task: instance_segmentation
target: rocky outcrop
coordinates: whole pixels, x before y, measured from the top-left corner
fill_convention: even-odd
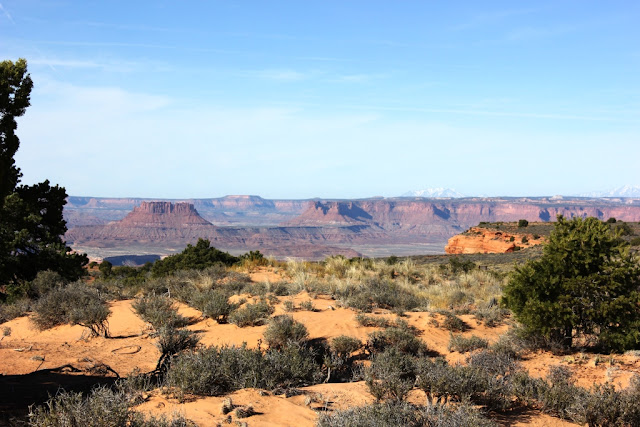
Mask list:
[[[541,244],[546,240],[541,237],[533,234],[519,233],[514,233],[493,229],[488,229],[480,227],[473,227],[461,234],[451,237],[445,247],[445,253],[452,254],[498,253],[507,253],[516,250],[523,249]]]

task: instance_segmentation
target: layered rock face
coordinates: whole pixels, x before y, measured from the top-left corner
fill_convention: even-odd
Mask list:
[[[200,237],[209,239],[216,247],[243,251],[269,248],[274,255],[295,253],[295,247],[306,248],[306,253],[318,253],[319,246],[334,248],[325,253],[338,253],[350,248],[391,247],[397,245],[411,249],[412,245],[435,244],[444,249],[448,239],[482,222],[516,221],[522,219],[547,222],[554,220],[559,213],[567,217],[580,217],[593,216],[603,220],[613,217],[625,221],[640,221],[640,199],[603,199],[499,198],[439,199],[411,198],[319,201],[272,201],[253,196],[229,196],[221,199],[200,199],[197,203],[141,202],[122,220],[103,225],[90,225],[71,228],[65,237],[68,242],[76,247],[117,247],[140,243],[160,247],[182,248]],[[93,206],[85,212],[93,224],[101,208],[107,211],[132,203],[135,199],[124,200],[120,205],[113,199],[70,199],[71,209],[76,217],[86,204]],[[508,251],[511,244],[504,247],[501,242],[504,236],[492,235],[482,243],[449,243],[451,254],[477,244],[477,252]],[[217,219],[225,219],[215,225],[199,214],[200,206],[213,212]],[[274,219],[284,219],[279,226],[271,224]]]
[[[273,226],[294,218],[305,210],[309,202],[308,200],[269,200],[256,196],[226,196],[221,198],[170,200],[166,202],[178,203],[183,202],[192,204],[202,217],[213,224],[228,226]],[[64,215],[69,228],[80,226],[105,224],[109,222],[123,219],[131,210],[145,202],[151,202],[151,200],[138,198],[108,198],[76,197],[72,196],[67,198],[67,204],[64,210]]]
[[[464,233],[451,237],[445,247],[445,253],[452,254],[498,253],[505,253],[512,252],[518,248],[523,249],[541,244],[546,240],[533,234],[521,233],[513,233],[492,229],[487,229],[479,227],[473,227]]]

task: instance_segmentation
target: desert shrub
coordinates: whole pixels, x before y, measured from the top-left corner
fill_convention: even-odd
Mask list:
[[[580,402],[582,411],[581,415],[577,420],[574,416],[575,421],[588,424],[590,426],[618,426],[623,427],[640,425],[640,405],[638,404],[640,397],[640,377],[636,376],[632,379],[630,386],[626,389],[620,391],[616,391],[615,387],[611,384],[596,385],[586,399]]]
[[[633,246],[640,246],[640,237],[634,237],[634,238],[630,240],[630,245]]]
[[[345,287],[340,290],[336,290],[335,296],[344,301],[347,306],[366,312],[370,312],[374,307],[404,311],[409,311],[421,306],[426,306],[427,302],[425,298],[411,291],[408,287],[402,286],[393,281],[377,277],[375,278],[369,278],[360,286],[355,286]]]
[[[450,340],[448,346],[448,351],[456,351],[462,353],[464,353],[483,348],[487,348],[489,344],[487,340],[477,336],[473,335],[470,337],[465,337],[461,335],[456,335],[450,334]]]
[[[454,407],[441,405],[418,406],[402,401],[388,401],[386,402],[378,402],[371,405],[349,409],[321,415],[318,421],[318,427],[359,427],[382,426],[431,427],[492,427],[497,425],[487,418],[471,405],[465,404]]]
[[[262,388],[272,389],[288,389],[294,387],[306,386],[318,383],[325,379],[320,365],[317,361],[319,354],[309,346],[292,343],[280,349],[270,349],[265,352],[264,357],[266,365],[263,373]]]
[[[55,288],[64,286],[66,282],[59,273],[49,270],[40,271],[32,281],[28,284],[27,296],[30,298],[38,298],[44,295],[51,290]]]
[[[0,323],[3,323],[12,320],[12,319],[26,315],[30,309],[31,305],[31,301],[25,298],[23,298],[9,304],[0,304]]]
[[[49,400],[45,406],[30,407],[29,425],[36,427],[67,427],[72,426],[95,427],[118,426],[143,427],[179,427],[196,426],[191,422],[179,415],[175,415],[170,418],[160,417],[161,418],[152,417],[145,419],[144,415],[131,409],[136,402],[131,396],[120,391],[114,391],[107,387],[97,387],[84,399],[81,393],[69,392],[60,392]]]
[[[309,348],[296,345],[290,345],[278,350],[270,349],[264,353],[258,349],[250,349],[245,346],[239,347],[211,347],[182,353],[174,358],[166,377],[166,384],[187,393],[216,396],[244,388],[264,388],[269,389],[293,387],[314,384],[322,378],[321,368],[315,361],[315,356]]]
[[[520,219],[518,222],[518,227],[521,228],[527,227],[529,224],[529,222],[525,219]]]
[[[452,332],[463,332],[469,329],[469,326],[461,319],[452,313],[450,312],[442,312],[445,318],[442,323],[442,326],[446,329]]]
[[[110,312],[107,303],[95,290],[88,288],[83,284],[77,283],[63,288],[56,288],[50,291],[37,301],[34,307],[34,315],[32,319],[39,329],[47,329],[59,325],[68,323],[74,325],[80,325],[88,328],[93,336],[108,336],[108,325],[107,318]]]
[[[538,397],[542,410],[560,417],[570,419],[575,417],[580,410],[576,405],[577,403],[585,400],[587,396],[586,390],[575,386],[572,377],[571,371],[565,367],[561,366],[555,366],[549,369],[549,373],[546,378],[548,384],[540,389],[540,394]]]
[[[246,418],[255,415],[255,411],[251,405],[245,405],[247,406],[242,406],[235,409],[235,414],[237,418]]]
[[[395,348],[402,353],[412,355],[424,355],[428,353],[428,349],[425,343],[415,336],[411,331],[401,327],[393,326],[380,331],[376,331],[370,334],[366,346],[367,350],[372,354],[382,352],[391,347]]]
[[[462,257],[454,256],[449,258],[449,269],[453,274],[461,272],[468,273],[473,270],[477,268],[476,264],[470,260],[461,258]]]
[[[304,324],[296,321],[290,315],[281,315],[270,319],[268,326],[264,333],[264,337],[270,348],[282,348],[291,343],[295,343],[300,344],[307,340],[308,336],[308,332]]]
[[[409,392],[413,388],[416,378],[416,368],[414,359],[410,356],[400,351],[394,346],[380,353],[373,355],[370,366],[365,371],[365,380],[370,392],[378,401],[383,400],[404,400]]]
[[[228,295],[218,289],[210,289],[201,292],[199,291],[195,292],[191,297],[189,301],[190,305],[196,308],[202,312],[204,316],[211,318],[220,324],[227,323],[228,317],[238,306],[235,304],[229,303]]]
[[[391,326],[392,322],[388,319],[384,317],[375,316],[369,315],[362,313],[358,313],[355,317],[356,322],[360,325],[366,327],[386,327]]]
[[[529,242],[528,238],[527,236],[523,236],[521,239],[521,243],[525,244]]]
[[[417,386],[422,389],[430,396],[440,399],[448,400],[452,398],[460,401],[469,400],[474,403],[484,405],[493,410],[504,410],[514,406],[512,378],[521,371],[511,359],[485,350],[475,354],[468,358],[467,365],[450,366],[443,358],[434,360],[423,358],[417,363]]]
[[[132,305],[134,309],[141,318],[152,325],[157,330],[166,327],[171,327],[176,328],[185,326],[189,320],[178,314],[173,301],[169,297],[151,294],[137,299]]]
[[[342,358],[347,358],[353,353],[361,349],[363,345],[361,341],[356,338],[344,335],[332,338],[330,346],[331,350],[332,351]]]
[[[285,300],[283,303],[283,309],[287,312],[291,312],[295,311],[296,307],[294,301],[290,300]]]
[[[483,309],[479,309],[473,312],[474,315],[477,320],[482,322],[485,326],[490,327],[495,327],[501,325],[508,314],[508,310],[504,309],[500,307],[497,304]]]
[[[310,300],[306,301],[304,301],[300,303],[300,307],[302,310],[311,311],[315,311],[315,308],[312,301]]]
[[[255,326],[263,324],[268,317],[274,312],[274,307],[264,300],[261,300],[253,304],[248,304],[243,307],[236,310],[231,313],[228,318],[229,322],[235,324],[240,327]]]

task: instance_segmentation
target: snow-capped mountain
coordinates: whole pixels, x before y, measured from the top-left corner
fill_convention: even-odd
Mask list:
[[[426,189],[410,191],[401,195],[401,197],[414,197],[437,198],[461,198],[466,196],[458,192],[453,189],[443,188],[428,188]]]
[[[607,191],[591,192],[579,194],[580,197],[621,197],[640,198],[640,186],[625,185],[621,187],[613,189]]]

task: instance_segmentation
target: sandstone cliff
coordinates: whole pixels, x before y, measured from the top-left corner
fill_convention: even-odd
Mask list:
[[[489,229],[481,227],[473,227],[461,234],[451,237],[445,247],[445,253],[452,254],[498,253],[507,253],[515,250],[522,249],[541,244],[546,240],[543,237],[529,233],[514,233],[493,229]]]

